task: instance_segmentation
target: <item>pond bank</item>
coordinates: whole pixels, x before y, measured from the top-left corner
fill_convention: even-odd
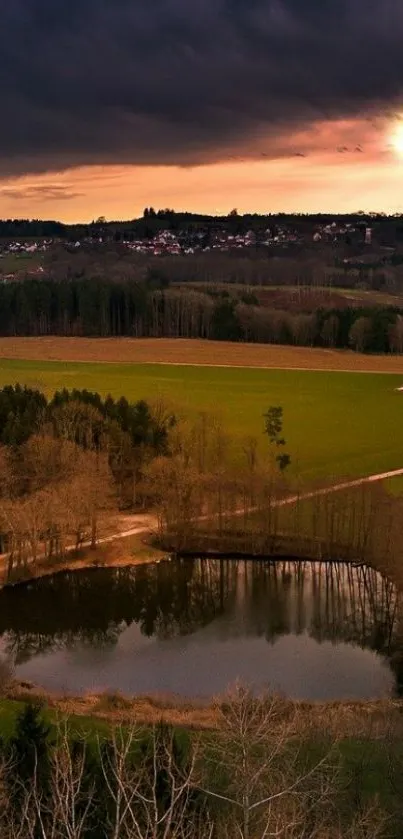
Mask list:
[[[121,568],[157,562],[166,558],[167,552],[152,544],[150,534],[120,538],[107,544],[100,544],[94,549],[87,547],[77,552],[70,551],[66,556],[51,563],[47,560],[40,560],[37,564],[31,563],[17,576],[10,580],[5,579],[7,565],[6,558],[2,557],[0,561],[0,574],[4,575],[0,583],[0,590],[28,583],[35,580],[65,572],[81,571],[97,568]]]
[[[66,556],[51,563],[47,560],[41,560],[37,564],[31,563],[11,580],[6,579],[7,562],[5,557],[0,557],[0,590],[26,584],[32,581],[61,573],[87,570],[99,568],[128,568],[163,561],[174,554],[181,559],[253,560],[276,563],[286,559],[294,561],[329,562],[336,564],[350,564],[355,567],[370,567],[396,580],[395,570],[368,558],[358,558],[348,547],[341,545],[327,545],[319,541],[313,544],[311,539],[285,537],[279,537],[272,543],[270,552],[267,548],[260,550],[246,549],[242,551],[236,538],[232,540],[233,548],[226,540],[201,534],[185,548],[176,548],[174,541],[167,537],[159,541],[155,541],[155,535],[150,532],[117,539],[107,544],[98,544],[95,550],[87,547],[77,551],[70,551]]]
[[[49,560],[40,560],[38,564],[30,563],[18,576],[17,572],[12,579],[6,580],[7,561],[3,556],[0,560],[0,590],[21,585],[50,576],[68,572],[81,571],[99,568],[126,568],[163,561],[173,554],[182,559],[256,560],[276,563],[286,558],[296,561],[323,561],[343,564],[349,563],[357,567],[372,564],[364,561],[354,562],[348,553],[330,555],[329,551],[321,550],[319,546],[312,550],[312,544],[305,541],[297,545],[295,540],[285,539],[273,546],[270,554],[266,551],[257,552],[223,548],[219,549],[216,540],[200,539],[200,548],[195,547],[176,550],[169,539],[157,544],[150,532],[147,536],[126,537],[107,544],[99,544],[95,549],[87,548],[76,551],[70,551],[64,558],[55,560],[50,564]]]
[[[83,696],[74,696],[52,693],[30,683],[14,681],[3,693],[0,705],[8,702],[12,703],[37,702],[57,716],[93,718],[114,725],[124,724],[153,725],[163,721],[174,726],[198,730],[214,730],[218,725],[220,697],[208,701],[186,700],[174,695],[127,696],[118,692],[88,693]],[[403,735],[403,701],[399,699],[369,700],[297,701],[284,698],[284,711],[285,717],[300,712],[307,727],[320,727],[333,736],[358,738],[368,736],[374,739],[393,733],[394,737]]]
[[[381,568],[372,555],[364,556],[357,556],[356,548],[350,547],[340,543],[331,543],[323,539],[315,539],[302,536],[296,537],[285,534],[278,534],[269,540],[263,539],[259,545],[259,534],[246,533],[233,531],[231,534],[225,533],[221,535],[199,532],[187,540],[186,547],[178,547],[174,539],[168,534],[160,539],[158,544],[161,549],[182,558],[194,559],[198,558],[209,559],[235,559],[244,560],[251,559],[270,562],[279,562],[285,559],[290,559],[295,561],[328,562],[338,564],[350,564],[355,567],[367,566],[386,573],[385,568]]]
[[[98,568],[126,568],[162,561],[174,555],[181,559],[253,560],[276,563],[286,559],[295,561],[326,562],[342,565],[348,563],[355,567],[370,567],[391,579],[400,587],[403,581],[403,570],[400,563],[373,556],[371,550],[364,555],[357,555],[357,548],[324,539],[278,533],[270,539],[261,538],[262,534],[234,530],[221,534],[197,531],[188,538],[185,547],[178,545],[176,539],[169,534],[157,538],[155,529],[150,526],[153,520],[150,515],[141,526],[132,531],[119,533],[100,539],[95,549],[90,548],[88,543],[78,551],[69,549],[63,558],[52,560],[42,558],[36,563],[31,562],[19,572],[16,568],[12,579],[7,579],[7,555],[0,555],[0,590],[64,572],[82,571]]]

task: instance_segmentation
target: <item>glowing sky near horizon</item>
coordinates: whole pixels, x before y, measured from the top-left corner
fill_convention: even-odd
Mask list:
[[[218,214],[225,213],[236,207],[239,212],[345,212],[366,211],[403,212],[403,124],[396,120],[380,128],[367,128],[363,143],[364,125],[359,121],[324,123],[310,131],[300,132],[289,136],[290,152],[276,159],[246,158],[188,167],[168,166],[95,165],[69,169],[65,171],[23,176],[0,181],[0,215],[4,217],[33,217],[56,218],[66,222],[87,221],[102,215],[110,219],[130,219],[141,214],[145,206],[164,207]],[[291,150],[294,146],[306,150],[296,153]]]

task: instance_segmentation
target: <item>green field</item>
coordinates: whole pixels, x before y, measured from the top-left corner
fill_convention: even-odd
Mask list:
[[[386,374],[323,372],[153,365],[45,362],[0,360],[0,386],[18,382],[40,388],[49,395],[58,388],[85,388],[116,397],[123,395],[132,400],[164,397],[172,405],[194,415],[201,410],[208,410],[221,417],[228,431],[239,436],[251,434],[263,435],[262,413],[271,405],[281,405],[284,410],[284,432],[292,459],[294,473],[308,480],[339,476],[360,476],[403,467],[403,394],[395,390],[403,384],[403,376]]]

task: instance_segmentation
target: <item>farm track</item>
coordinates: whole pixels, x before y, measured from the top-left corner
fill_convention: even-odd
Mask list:
[[[352,489],[367,484],[374,483],[403,475],[403,468],[385,472],[380,472],[376,474],[350,481],[342,481],[336,484],[302,493],[289,495],[271,503],[271,507],[276,508],[291,506],[297,502],[328,495],[348,489]],[[134,525],[126,529],[121,529],[97,540],[97,547],[106,545],[136,536],[150,536],[157,531],[158,525],[157,517],[151,514],[135,514],[129,517]],[[98,563],[93,561],[90,550],[86,558],[77,563],[75,559],[71,562],[66,558],[63,563],[55,568],[45,565],[36,569],[33,580],[56,573],[66,571],[81,571],[85,569],[97,567]],[[102,567],[125,567],[152,562],[160,562],[163,552],[159,558],[151,556],[146,559],[138,558],[129,559],[123,556],[119,561],[102,562]],[[0,583],[0,590],[6,585],[7,554],[1,554],[0,559],[0,570],[3,574],[5,580]],[[92,540],[87,539],[80,544],[80,549],[90,549]],[[65,547],[66,554],[73,554],[76,549],[75,543]],[[244,514],[243,508],[231,514],[234,518]],[[212,516],[202,516],[197,520],[202,522],[211,520]],[[45,558],[45,554],[40,554],[36,559],[42,562]],[[254,512],[255,508],[251,508],[250,512]]]
[[[328,495],[345,490],[403,475],[403,468],[376,474],[355,480],[339,482],[333,485],[298,494],[289,495],[272,503],[272,508],[279,508],[287,506],[291,506],[297,502]],[[119,530],[97,540],[97,546],[106,545],[135,536],[150,536],[156,531],[158,526],[157,517],[150,514],[135,514],[130,517],[134,525],[124,530]],[[79,562],[66,560],[56,568],[44,566],[34,575],[35,579],[58,572],[80,570],[96,567],[89,552],[88,558]],[[111,567],[136,565],[142,564],[143,560],[131,562],[123,556],[119,562],[110,562]],[[2,554],[0,558],[0,570],[5,574],[7,563],[7,555]],[[89,549],[92,543],[88,539],[80,544],[80,549]],[[66,554],[73,554],[76,546],[71,544],[66,547]],[[231,514],[235,517],[245,514],[243,509]],[[161,560],[150,557],[143,562],[153,562]],[[211,516],[202,516],[199,521],[209,521]],[[39,555],[37,559],[44,560],[44,555]],[[101,565],[108,568],[107,561]],[[5,583],[0,584],[0,589],[4,587]]]
[[[285,369],[297,371],[357,372],[403,374],[403,356],[364,355],[350,351],[271,345],[246,344],[190,339],[73,338],[43,337],[39,338],[0,338],[0,365],[2,360],[81,363],[128,364],[151,364],[239,368],[252,369]]]
[[[403,475],[403,468],[399,469],[375,474],[358,479],[347,481],[339,482],[333,485],[316,489],[298,494],[294,494],[278,500],[272,503],[272,508],[281,508],[287,506],[291,506],[297,502],[328,495],[369,484],[378,482]],[[145,518],[139,516],[139,523],[134,527],[122,532],[118,532],[98,540],[98,544],[106,544],[121,539],[137,535],[149,533],[157,528],[157,519],[150,517],[147,525],[140,524],[140,518]],[[243,509],[233,513],[234,517],[245,513]],[[203,516],[199,521],[208,521],[211,516]],[[83,543],[83,547],[90,547],[90,541]],[[73,546],[67,549],[71,551],[75,549]]]

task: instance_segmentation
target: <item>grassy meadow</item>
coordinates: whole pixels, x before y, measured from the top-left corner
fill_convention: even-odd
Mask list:
[[[211,412],[220,417],[228,431],[240,438],[249,435],[261,436],[264,444],[262,414],[271,405],[281,405],[284,410],[284,433],[292,460],[292,472],[307,481],[320,480],[335,476],[357,477],[403,467],[403,393],[395,390],[403,384],[403,376],[398,374],[333,372],[325,371],[275,370],[152,364],[123,364],[10,360],[0,359],[0,385],[20,383],[41,389],[48,395],[59,388],[85,388],[118,397],[123,394],[129,399],[163,399],[172,407],[194,416],[201,411]]]

